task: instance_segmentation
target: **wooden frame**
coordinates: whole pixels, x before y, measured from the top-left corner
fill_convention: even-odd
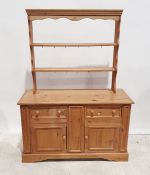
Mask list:
[[[29,36],[30,44],[31,60],[31,64],[33,83],[33,93],[35,93],[37,89],[36,78],[36,72],[96,72],[111,71],[112,73],[112,83],[111,88],[113,92],[116,92],[116,85],[117,67],[118,59],[119,39],[120,27],[121,17],[123,10],[72,10],[68,10],[64,9],[60,10],[56,9],[26,9],[27,14],[28,16]],[[115,22],[115,30],[114,43],[34,43],[33,40],[33,34],[32,21],[45,19],[47,18],[55,19],[66,18],[75,21],[80,20],[86,18],[95,19],[114,20]],[[114,48],[113,63],[112,67],[108,67],[88,68],[36,68],[35,65],[34,47],[97,47],[100,46],[113,46]]]
[[[27,90],[17,104],[20,105],[21,114],[22,130],[23,143],[22,162],[32,162],[50,159],[97,159],[103,159],[119,161],[128,161],[128,153],[127,149],[129,124],[130,119],[131,105],[134,103],[122,89],[116,89],[116,83],[118,59],[119,40],[121,16],[123,10],[39,10],[34,10],[26,10],[28,17],[29,35],[31,58],[31,65],[33,81],[33,90]],[[114,20],[115,24],[114,41],[113,43],[34,43],[33,38],[33,33],[32,22],[35,20],[41,20],[46,18],[58,19],[61,18],[66,18],[70,20],[80,20],[86,18],[94,19]],[[110,47],[114,47],[112,66],[108,67],[68,68],[50,68],[36,67],[35,64],[34,47],[100,47],[98,46]],[[87,72],[112,72],[112,82],[111,89],[42,89],[38,90],[36,83],[36,72]]]

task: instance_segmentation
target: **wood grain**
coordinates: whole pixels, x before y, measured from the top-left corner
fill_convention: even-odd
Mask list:
[[[31,128],[32,138],[31,136],[32,149],[32,153],[36,153],[45,152],[45,153],[52,152],[65,152],[66,150],[66,124],[57,124],[59,123],[53,124],[44,124],[40,123],[36,122],[38,123],[32,123]]]
[[[84,108],[81,106],[70,106],[69,109],[68,127],[68,151],[71,152],[83,152],[84,150],[84,138],[83,140],[84,136]]]
[[[32,72],[103,72],[114,71],[116,70],[112,67],[86,67],[88,68],[84,67],[86,68],[82,67],[76,68],[75,67],[69,68],[60,68],[62,67],[52,68],[53,67],[49,68],[38,68],[40,67],[32,69]]]
[[[111,71],[112,73],[112,83],[111,88],[114,93],[116,92],[116,83],[117,71],[118,55],[119,41],[120,27],[121,17],[123,10],[115,10],[117,9],[111,10],[107,10],[109,9],[103,10],[96,10],[98,9],[93,10],[85,9],[86,10],[80,9],[76,10],[70,9],[71,10],[63,9],[60,10],[56,9],[26,9],[27,15],[28,15],[29,35],[30,44],[31,60],[32,73],[33,83],[33,93],[35,94],[37,89],[36,76],[36,72],[100,72]],[[32,21],[35,20],[41,20],[46,18],[50,18],[54,19],[67,18],[67,19],[75,21],[80,20],[85,18],[96,19],[115,20],[115,31],[114,42],[102,43],[42,43],[34,43],[33,40],[33,34]],[[49,68],[35,67],[34,48],[35,47],[97,47],[99,46],[112,46],[114,47],[113,66],[111,67],[103,67],[77,68]]]
[[[30,18],[32,20],[36,20],[48,18],[56,19],[65,18],[72,20],[80,20],[85,18],[96,19],[103,19],[118,20],[119,16],[122,14],[123,10],[119,9],[121,10],[116,9],[112,10],[108,9],[103,10],[97,9],[94,10],[88,9],[83,10],[83,9],[49,9],[26,9],[27,14]]]
[[[119,43],[120,29],[121,18],[120,17],[119,21],[115,21],[115,31],[114,42],[118,44],[114,47],[113,60],[113,67],[115,70],[116,71],[112,72],[112,85],[111,87],[113,92],[116,92],[116,81],[117,73],[118,59],[118,55]]]
[[[127,161],[128,157],[127,148],[129,124],[131,105],[134,103],[122,89],[116,89],[116,82],[118,59],[119,38],[120,30],[120,25],[122,10],[56,10],[28,9],[26,11],[28,16],[30,48],[31,56],[31,65],[33,81],[33,90],[27,90],[17,104],[20,105],[22,126],[23,147],[22,160],[24,162],[32,162],[50,159],[103,159],[119,161]],[[85,18],[96,19],[104,19],[115,20],[115,34],[113,43],[33,43],[33,35],[32,20],[46,19],[44,18],[50,18],[54,19],[65,18],[72,20],[80,20]],[[114,46],[113,64],[112,67],[76,68],[39,68],[35,66],[34,47],[77,47]],[[76,90],[72,89],[50,90],[37,90],[36,79],[36,72],[58,72],[89,72],[112,71],[112,84],[111,89],[83,89]]]
[[[59,154],[61,153],[53,154],[23,154],[22,157],[22,162],[26,162],[30,163],[28,162],[33,162],[45,160],[53,160],[57,159],[59,160],[72,159],[70,160],[75,159],[79,160],[83,159],[81,160],[88,159],[93,159],[97,160],[97,159],[101,160],[106,159],[106,160],[121,161],[127,161],[128,159],[128,154],[127,152],[125,153],[89,153],[91,154],[83,153],[69,153]]]
[[[119,91],[124,94],[126,98],[121,99],[122,95],[118,96],[109,90],[113,95],[113,99],[112,96],[107,99],[106,90],[102,90],[106,104],[104,102],[101,98],[101,103],[97,104],[91,103],[90,105],[86,103],[89,99],[87,96],[95,96],[95,90],[79,90],[79,93],[77,97],[76,90],[70,90],[73,96],[71,96],[70,102],[75,100],[75,96],[78,100],[78,104],[75,105],[69,103],[58,104],[59,100],[56,94],[61,95],[57,93],[53,94],[55,101],[57,98],[57,105],[52,105],[52,94],[48,97],[49,103],[43,104],[43,99],[38,97],[39,93],[33,94],[31,91],[32,96],[27,103],[22,106],[26,110],[21,110],[22,118],[23,145],[24,147],[23,162],[30,162],[43,160],[50,159],[80,159],[84,158],[89,159],[102,158],[110,160],[124,160],[124,161],[128,159],[127,149],[128,135],[130,113],[130,109],[132,102],[130,98],[121,90]],[[30,104],[34,97],[39,103]],[[86,98],[82,101],[82,96],[86,91]],[[61,90],[64,95],[67,90]],[[81,105],[79,105],[80,101],[85,102]],[[119,105],[114,99],[119,100]],[[28,148],[30,151],[30,155],[25,153],[29,153]],[[28,111],[27,113],[24,111]]]
[[[120,134],[120,150],[121,152],[125,152],[127,151],[128,137],[128,133],[129,127],[130,117],[131,105],[125,105],[124,107],[123,105],[122,112],[122,126]]]
[[[29,119],[30,120],[29,116],[29,112],[28,107],[24,106],[22,106],[20,107],[21,115],[22,130],[23,146],[23,153],[30,153],[31,151],[31,144],[30,139],[31,135],[30,130],[30,123]]]
[[[115,94],[110,90],[85,90],[71,90],[67,89],[63,90],[58,90],[54,89],[56,90],[37,90],[36,94],[34,94],[33,95],[32,90],[27,90],[19,101],[18,104],[19,105],[31,105],[48,104],[52,104],[50,105],[57,104],[61,105],[68,104],[113,104],[132,104],[133,102],[128,96],[122,89],[117,89],[116,93]]]
[[[117,46],[117,44],[115,43],[32,43],[31,46],[38,47],[90,47],[105,46]]]
[[[29,18],[28,16],[28,21],[29,35],[30,50],[31,56],[31,69],[34,69],[35,67],[35,62],[34,47],[30,44],[33,43],[33,29],[32,22]],[[33,86],[33,93],[35,93],[37,88],[36,79],[36,73],[34,72],[32,72]]]

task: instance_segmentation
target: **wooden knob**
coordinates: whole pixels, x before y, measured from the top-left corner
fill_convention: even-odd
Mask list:
[[[86,141],[88,138],[88,136],[85,136]]]
[[[97,115],[100,116],[101,114],[101,112],[98,112]]]
[[[90,112],[92,117],[94,115],[94,111],[92,110]]]
[[[66,140],[66,136],[63,136],[63,140],[65,141]]]
[[[35,117],[38,117],[39,116],[39,112],[38,109],[35,113]]]
[[[59,118],[61,114],[61,110],[58,110],[57,113],[57,114]]]

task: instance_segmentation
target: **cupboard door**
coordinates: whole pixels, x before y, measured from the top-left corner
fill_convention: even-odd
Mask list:
[[[119,128],[109,128],[105,127],[103,128],[96,126],[87,126],[85,129],[85,151],[88,152],[103,152],[107,151],[112,152],[118,151],[118,147],[119,133]]]
[[[32,144],[33,153],[42,152],[65,152],[66,150],[66,125],[64,124],[37,124],[33,123],[31,128],[32,134],[31,140]]]

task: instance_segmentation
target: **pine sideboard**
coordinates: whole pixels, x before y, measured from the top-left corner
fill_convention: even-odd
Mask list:
[[[33,94],[32,90],[26,91],[22,98],[19,100],[18,105],[20,104],[22,125],[23,144],[22,162],[31,162],[49,159],[103,159],[120,161],[124,161],[128,160],[127,144],[131,105],[133,102],[122,89],[117,89],[115,94],[110,90],[37,90],[36,94]]]

